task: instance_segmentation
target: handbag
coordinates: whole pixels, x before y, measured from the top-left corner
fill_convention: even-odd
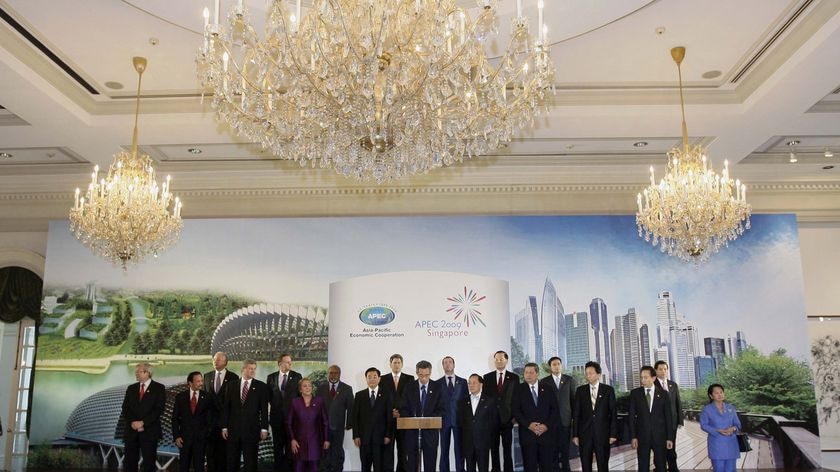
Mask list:
[[[749,439],[748,435],[745,433],[738,433],[736,434],[739,450],[741,452],[748,452],[752,450]]]

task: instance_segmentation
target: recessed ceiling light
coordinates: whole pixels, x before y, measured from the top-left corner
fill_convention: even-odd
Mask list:
[[[12,158],[13,156],[13,155],[7,152],[0,152],[0,158],[7,158],[5,159]]]
[[[722,72],[719,70],[710,70],[702,74],[703,79],[713,79],[721,76]]]
[[[789,162],[791,163],[795,163],[799,161],[795,152],[790,152],[789,157]]]
[[[792,139],[785,144],[788,146],[793,146],[797,145],[801,143],[801,141],[796,139]]]
[[[122,83],[114,81],[109,81],[104,83],[105,87],[115,90],[119,90],[124,88],[124,86]]]
[[[822,167],[823,170],[830,170],[834,168],[834,166],[832,165],[827,165]]]
[[[830,158],[834,157],[834,153],[830,150],[826,149],[824,153],[824,157],[829,158]]]
[[[189,148],[188,151],[189,153],[194,154],[201,154],[202,152],[202,150],[198,148]]]
[[[634,143],[633,142],[633,146],[639,148],[646,147],[649,143],[645,141],[639,141]]]

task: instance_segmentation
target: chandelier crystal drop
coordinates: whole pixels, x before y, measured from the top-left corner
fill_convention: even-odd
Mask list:
[[[98,164],[94,169],[86,192],[82,195],[79,187],[75,191],[75,202],[70,211],[70,227],[73,234],[94,253],[126,269],[130,264],[139,262],[150,254],[156,256],[177,242],[182,227],[181,210],[183,205],[180,199],[171,193],[169,175],[161,186],[157,183],[151,157],[138,152],[138,139],[137,122],[139,114],[140,85],[147,62],[145,58],[135,57],[133,62],[138,74],[138,89],[133,140],[130,152],[121,151],[116,154],[106,176],[100,178]]]
[[[638,211],[636,217],[639,235],[663,252],[686,261],[703,262],[750,228],[751,207],[746,201],[746,186],[738,180],[731,180],[727,160],[720,175],[713,170],[701,145],[689,146],[685,114],[680,65],[685,55],[685,48],[677,47],[670,51],[678,68],[682,118],[682,145],[671,149],[667,154],[667,173],[657,184],[655,180],[654,169],[650,167],[650,185],[637,196]]]
[[[360,180],[381,182],[422,173],[496,150],[519,130],[531,126],[553,84],[554,73],[543,18],[544,0],[537,0],[537,34],[531,34],[528,19],[522,15],[523,0],[517,0],[517,12],[512,21],[509,43],[498,57],[488,58],[489,43],[499,34],[496,0],[476,0],[477,14],[474,18],[454,0],[314,0],[305,15],[298,0],[294,6],[287,0],[273,0],[268,7],[264,33],[259,35],[251,24],[249,8],[242,0],[234,1],[224,25],[219,22],[220,0],[216,0],[213,22],[206,8],[204,41],[197,58],[200,81],[205,90],[211,91],[217,118],[228,123],[236,133],[263,146],[281,159],[298,161],[301,166],[332,168],[340,174]]]

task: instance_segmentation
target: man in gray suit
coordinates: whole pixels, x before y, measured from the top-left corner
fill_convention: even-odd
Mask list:
[[[558,458],[555,462],[554,470],[560,470],[562,464],[562,472],[570,472],[569,457],[569,451],[571,439],[570,434],[571,430],[572,410],[575,392],[577,387],[575,380],[571,376],[564,374],[562,360],[556,356],[549,359],[549,365],[551,374],[540,380],[540,387],[552,393],[557,402],[556,406],[558,424],[549,426],[549,433],[554,432],[555,438],[555,443],[557,450],[555,454]]]
[[[669,367],[667,361],[660,360],[655,363],[654,368],[656,372],[656,387],[661,389],[668,393],[670,402],[672,427],[675,435],[678,428],[684,424],[679,388],[678,384],[669,379]],[[668,472],[679,472],[676,454],[676,444],[666,452]]]
[[[325,404],[328,412],[329,422],[328,440],[330,445],[326,460],[321,460],[320,467],[322,472],[342,472],[344,463],[344,440],[345,430],[349,430],[353,427],[351,422],[354,396],[352,389],[348,384],[340,381],[341,369],[336,364],[328,367],[328,382],[323,384],[318,387],[317,395],[325,399]]]

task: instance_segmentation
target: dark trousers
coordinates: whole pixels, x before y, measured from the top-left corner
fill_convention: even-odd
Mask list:
[[[523,468],[524,472],[553,472],[555,460],[554,448],[547,444],[538,444],[534,441],[529,441],[523,442],[521,432],[520,435],[520,445],[523,461]]]
[[[310,461],[312,460],[294,460],[294,472],[318,472],[319,468],[319,460]]]
[[[654,466],[657,471],[664,471],[666,466],[666,453],[667,449],[665,444],[653,444],[649,441],[644,441],[640,440],[637,448],[638,462],[638,472],[648,472],[650,469],[650,455],[653,451],[654,459]]]
[[[455,466],[456,472],[464,472],[464,460],[461,452],[460,435],[460,429],[452,426],[444,426],[440,432],[440,448],[441,452],[439,470],[441,472],[450,472],[449,456],[450,442],[452,443],[454,448]]]
[[[389,448],[383,444],[363,444],[359,448],[360,452],[361,472],[383,472],[385,454]]]
[[[395,472],[395,467],[394,452],[396,448],[396,472],[406,472],[405,455],[405,430],[397,430],[394,438],[385,448],[383,459],[383,467],[386,472]]]
[[[179,471],[184,472],[188,472],[192,466],[195,472],[204,472],[205,468],[204,465],[206,444],[204,440],[199,441],[185,441],[184,446],[180,449],[179,458]]]
[[[284,424],[271,424],[273,451],[273,472],[292,472],[292,461],[293,455],[290,448],[290,442],[287,436],[287,432]]]
[[[236,438],[228,437],[227,446],[228,472],[238,472],[240,463],[240,455],[243,459],[244,467],[245,472],[258,472],[258,454],[259,440],[255,441],[245,441],[240,438]]]
[[[139,461],[142,454],[143,460],[143,472],[154,472],[157,470],[156,457],[156,452],[158,441],[157,437],[150,437],[146,434],[141,432],[137,434],[134,439],[125,441],[125,450],[124,463],[126,472],[137,472],[139,469]]]
[[[571,427],[559,424],[556,431],[556,453],[557,459],[555,459],[555,471],[569,472],[571,471],[569,461],[571,434]]]
[[[419,470],[421,453],[422,457],[424,471],[430,472],[436,470],[437,462],[437,452],[439,432],[434,430],[425,430],[420,436],[416,430],[408,430],[405,435],[406,465],[407,472],[416,472]],[[421,445],[418,444],[418,437],[420,437]]]
[[[676,448],[676,444],[674,444],[674,447],[666,452],[668,472],[679,472],[677,461]]]
[[[464,453],[464,457],[466,464],[466,472],[489,472],[489,449],[478,449],[474,448]]]
[[[512,425],[507,424],[501,426],[495,436],[496,437],[491,446],[491,454],[492,468],[493,472],[514,472],[512,452],[513,438]],[[501,439],[501,447],[503,455],[503,470],[500,461],[499,451],[500,447],[499,442]]]
[[[227,470],[227,441],[222,437],[219,429],[212,431],[206,443],[207,472],[223,472]]]
[[[345,431],[344,429],[330,429],[328,432],[328,440],[330,443],[329,451],[328,449],[325,459],[320,462],[320,470],[323,472],[342,472],[345,458],[343,445],[344,441]]]
[[[592,472],[592,457],[594,453],[599,472],[605,472],[609,470],[610,445],[608,441],[601,443],[595,443],[592,439],[580,440],[579,446],[581,467],[583,472]]]

